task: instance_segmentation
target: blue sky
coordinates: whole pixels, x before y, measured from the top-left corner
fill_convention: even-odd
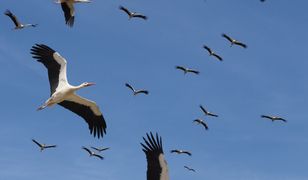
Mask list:
[[[5,16],[1,14],[0,45],[1,118],[0,135],[0,179],[21,180],[34,180],[43,176],[45,180],[54,179],[97,180],[146,179],[146,160],[139,144],[147,131],[158,132],[163,138],[163,145],[170,172],[170,179],[261,180],[307,180],[308,152],[307,128],[308,84],[308,60],[307,41],[308,23],[307,1],[271,0],[261,3],[257,0],[196,0],[162,1],[121,0],[105,1],[93,0],[92,4],[80,4],[76,6],[75,26],[69,29],[64,23],[64,18],[60,6],[48,0],[1,0],[1,12],[9,9],[18,16],[20,21],[27,23],[39,23],[38,27],[14,32],[12,22]],[[85,81],[96,82],[96,86],[80,90],[79,94],[98,103],[107,121],[107,134],[102,140],[94,139],[90,134],[84,121],[79,117],[57,105],[39,112],[35,110],[49,97],[49,87],[46,69],[31,57],[30,48],[36,43],[43,43],[58,51],[68,62],[68,79],[71,84],[77,85]],[[80,147],[90,145],[112,147],[105,152],[103,161],[89,157]],[[148,21],[130,20],[118,8],[119,4],[149,16]],[[134,97],[124,85],[127,81],[138,88],[147,88],[151,95]],[[249,48],[230,47],[228,42],[220,36],[223,32],[247,44]],[[49,144],[57,144],[58,148],[41,152],[31,141],[32,137]],[[175,69],[176,64],[197,69],[201,72],[199,76],[183,74]],[[279,115],[287,119],[289,123],[271,122],[260,118],[261,114]],[[225,59],[219,63],[202,48],[203,44],[208,45]],[[168,153],[173,148],[186,149],[192,152],[192,157],[180,156]],[[217,118],[204,117],[199,108],[200,104],[221,116]],[[209,131],[205,132],[202,128],[192,123],[195,118],[202,118],[208,123]],[[198,173],[185,171],[184,164],[194,168]]]

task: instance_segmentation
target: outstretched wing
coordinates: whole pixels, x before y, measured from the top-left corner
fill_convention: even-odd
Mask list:
[[[58,146],[56,145],[47,145],[49,146],[45,146],[45,148],[56,148]]]
[[[101,159],[102,161],[104,159],[103,156],[97,154],[93,154],[93,156],[95,156]]]
[[[43,145],[38,142],[34,139],[31,140],[40,147],[43,147]]]
[[[202,111],[206,114],[208,114],[208,111],[201,105],[199,106]]]
[[[212,51],[208,46],[204,45],[203,48],[207,50],[211,55]]]
[[[64,13],[65,21],[68,26],[71,27],[74,25],[74,20],[75,18],[74,13],[75,15],[74,5],[72,1],[68,1],[66,2],[62,2],[61,5],[62,9]]]
[[[68,85],[66,71],[66,67],[67,63],[65,59],[57,52],[49,47],[43,44],[37,44],[34,46],[32,46],[31,50],[31,54],[32,54],[34,59],[37,59],[38,62],[40,62],[47,68],[50,86],[51,95],[56,91],[57,87],[62,86]]]
[[[190,69],[188,69],[187,72],[190,72],[198,75],[200,72],[196,70]]]
[[[17,18],[10,10],[6,10],[4,14],[8,16],[8,18],[9,16],[11,20],[12,20],[16,27],[20,26],[20,23]]]
[[[145,90],[139,90],[135,93],[137,94],[142,93],[148,95],[149,93],[149,91]]]
[[[120,6],[119,9],[123,11],[129,16],[131,16],[131,12],[126,8],[122,6]]]
[[[89,100],[81,97],[75,94],[74,94],[66,98],[68,99],[58,104],[80,116],[87,122],[89,127],[90,133],[94,135],[94,137],[98,136],[98,138],[103,137],[104,134],[106,134],[106,123],[104,118],[101,112],[95,102]]]
[[[187,69],[181,66],[176,66],[176,70],[177,69],[181,70],[185,72],[186,70]]]
[[[148,19],[148,17],[144,15],[140,14],[134,14],[133,17],[140,18],[146,20]]]
[[[152,133],[149,134],[151,135],[147,134],[147,139],[143,138],[145,144],[141,143],[143,152],[146,154],[147,164],[147,180],[169,180],[168,169],[167,163],[164,158],[164,155],[162,145],[162,140],[160,136],[159,138],[157,133],[155,139]]]
[[[234,44],[238,45],[244,48],[247,48],[247,45],[238,41],[235,41]]]
[[[87,148],[83,146],[82,145],[82,149],[84,149],[86,151],[91,155],[92,153],[92,151]]]
[[[226,38],[228,41],[232,42],[234,40],[232,38],[225,34],[222,34],[222,37]]]
[[[213,52],[213,56],[217,58],[218,60],[223,61],[222,57],[221,57],[218,55],[214,53]]]
[[[124,85],[130,89],[135,92],[135,89],[129,84],[127,83]]]

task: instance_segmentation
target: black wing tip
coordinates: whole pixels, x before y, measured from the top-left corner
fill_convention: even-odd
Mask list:
[[[162,143],[162,139],[158,134],[157,132],[155,136],[154,136],[152,132],[148,133],[146,133],[146,137],[148,138],[143,137],[144,143],[146,144],[140,143],[141,144],[143,148],[142,150],[146,153],[150,151],[155,151],[159,153],[162,153],[163,155]]]
[[[76,17],[72,16],[67,20],[66,21],[66,25],[70,26],[68,27],[73,27],[74,25],[75,18]]]
[[[93,134],[94,138],[97,136],[98,139],[103,138],[104,134],[106,134],[106,131],[107,127],[106,122],[102,114],[101,116],[97,116],[96,124],[89,124],[90,135],[91,134]]]
[[[6,9],[4,13],[4,14],[8,16],[12,15],[12,12],[8,9]]]

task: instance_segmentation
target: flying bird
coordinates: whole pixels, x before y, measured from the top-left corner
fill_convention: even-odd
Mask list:
[[[92,1],[88,0],[56,0],[55,3],[61,4],[61,7],[64,13],[65,20],[66,24],[70,27],[73,27],[75,18],[75,13],[74,4],[77,3],[89,3]]]
[[[205,109],[201,104],[200,106],[199,106],[202,111],[203,113],[204,111],[204,114],[209,116],[218,117],[218,115],[210,112]]]
[[[156,138],[154,137],[152,133],[151,132],[149,136],[148,132],[147,135],[146,133],[147,139],[143,138],[145,144],[141,143],[140,143],[143,148],[143,152],[146,154],[147,164],[147,180],[169,180],[168,169],[167,163],[164,157],[164,154],[162,144],[162,138],[158,136],[157,132],[156,134]]]
[[[197,172],[195,170],[187,166],[185,166],[183,167],[190,171]]]
[[[33,142],[40,147],[40,149],[41,153],[44,149],[50,148],[54,148],[58,146],[54,145],[50,145],[42,144],[37,141],[34,139],[32,139]]]
[[[243,43],[239,42],[239,41],[232,38],[225,34],[222,34],[222,36],[228,40],[229,41],[230,41],[232,47],[234,44],[240,46],[244,48],[247,48],[247,45]]]
[[[104,148],[90,147],[93,149],[100,153],[100,152],[110,149],[109,147],[105,148]]]
[[[170,151],[171,153],[182,154],[186,154],[190,156],[193,155],[188,151],[175,149]]]
[[[207,46],[205,45],[202,47],[208,51],[210,56],[213,56],[217,58],[218,60],[223,61],[222,57],[221,57],[218,55]]]
[[[42,44],[37,44],[31,48],[31,53],[34,59],[41,63],[47,68],[50,86],[51,96],[38,110],[41,110],[47,107],[52,105],[57,104],[69,110],[82,117],[88,124],[90,132],[94,137],[98,136],[98,138],[103,137],[103,134],[106,133],[106,123],[104,118],[99,108],[95,102],[86,99],[77,95],[75,92],[80,89],[94,85],[94,83],[85,82],[78,86],[73,86],[68,83],[67,78],[66,71],[67,61],[59,53],[47,46]]]
[[[136,90],[129,84],[127,83],[124,85],[133,91],[133,95],[137,95],[141,93],[148,95],[149,93],[149,91],[143,89],[137,90]]]
[[[206,129],[204,130],[208,130],[208,126],[207,125],[203,120],[199,119],[196,119],[192,122],[197,122],[195,123],[200,124]]]
[[[6,10],[4,14],[9,17],[10,17],[10,18],[13,22],[15,26],[14,30],[15,29],[22,29],[26,27],[35,27],[38,25],[36,24],[21,24],[18,20],[16,16],[9,10]]]
[[[128,15],[129,19],[134,18],[140,18],[146,20],[148,19],[148,17],[139,13],[135,12],[132,12],[130,11],[126,8],[122,6],[120,6],[119,9],[123,11]]]
[[[275,116],[261,115],[262,118],[266,118],[272,120],[272,122],[279,120],[285,122],[287,122],[287,120],[283,118]]]
[[[196,70],[191,69],[180,66],[176,66],[176,69],[182,70],[184,73],[184,74],[189,73],[193,73],[198,75],[200,72]]]
[[[99,155],[87,148],[83,146],[82,149],[83,149],[89,153],[90,157],[93,156],[100,158],[101,160],[105,159],[100,155]]]

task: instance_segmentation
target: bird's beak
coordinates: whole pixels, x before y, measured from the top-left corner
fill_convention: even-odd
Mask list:
[[[88,86],[96,85],[96,84],[91,82],[86,85]]]

